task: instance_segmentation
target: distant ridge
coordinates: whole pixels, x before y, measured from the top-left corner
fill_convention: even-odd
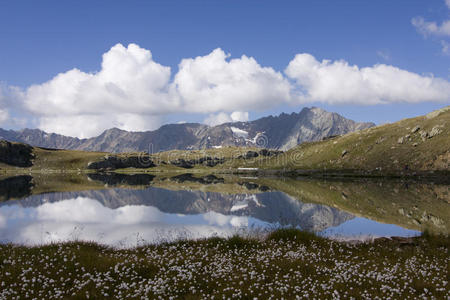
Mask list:
[[[264,117],[254,121],[244,122],[227,123],[211,127],[206,125],[197,123],[171,124],[165,125],[154,131],[138,132],[130,132],[114,128],[105,131],[97,137],[82,139],[56,134],[50,134],[38,129],[26,129],[18,131],[0,129],[0,139],[5,139],[9,141],[25,143],[33,146],[51,148],[92,151],[118,152],[131,152],[136,151],[157,152],[177,149],[181,150],[210,148],[228,146],[257,146],[282,150],[287,150],[303,142],[318,141],[330,136],[340,135],[375,126],[373,123],[360,123],[347,119],[336,113],[332,113],[316,107],[304,108],[298,113],[287,114],[283,113],[278,116],[272,116]]]

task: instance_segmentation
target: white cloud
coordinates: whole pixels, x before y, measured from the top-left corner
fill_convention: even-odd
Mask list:
[[[43,84],[29,87],[26,93],[26,103],[29,109],[43,115],[73,114],[77,115],[103,112],[108,113],[122,112],[137,113],[160,113],[172,104],[167,91],[170,78],[170,68],[154,62],[150,51],[131,43],[127,48],[118,43],[103,55],[102,68],[97,74],[85,73],[77,69],[73,69],[65,73],[61,73],[51,80]]]
[[[412,19],[411,22],[414,27],[416,27],[417,31],[422,34],[425,38],[429,36],[434,36],[444,38],[444,39],[450,37],[450,19],[445,20],[440,24],[434,21],[426,21],[424,18],[419,16]],[[449,53],[448,46],[448,42],[442,39],[440,40],[442,47],[442,53],[447,54]],[[450,10],[450,0],[445,0],[446,5]]]
[[[229,114],[222,112],[215,114],[211,114],[202,122],[210,126],[213,126],[220,125],[220,124],[232,122],[231,116]]]
[[[236,111],[230,114],[229,114],[222,112],[215,114],[210,114],[204,121],[204,123],[210,126],[214,126],[219,125],[224,123],[237,122],[243,122],[248,121],[249,117],[249,116],[248,112],[247,112]]]
[[[249,114],[248,112],[236,111],[232,113],[231,114],[230,116],[233,122],[245,122],[249,120]]]
[[[344,61],[318,61],[310,54],[299,54],[291,61],[283,74],[269,67],[263,67],[253,58],[245,56],[232,59],[221,49],[217,49],[206,55],[182,60],[176,73],[172,75],[170,68],[154,61],[150,51],[133,44],[126,47],[118,43],[104,54],[100,71],[93,73],[88,73],[75,69],[59,74],[45,83],[31,86],[24,90],[0,85],[0,122],[11,116],[6,122],[10,123],[18,117],[33,119],[29,124],[35,124],[45,131],[80,137],[95,136],[112,127],[133,131],[151,130],[160,126],[165,116],[172,114],[205,114],[205,124],[214,125],[228,122],[247,121],[249,117],[248,111],[269,109],[282,104],[300,104],[310,102],[372,104],[394,102],[450,101],[450,83],[446,80],[417,74],[391,66],[383,64],[362,68],[350,65]]]
[[[435,22],[431,22],[425,21],[423,17],[417,17],[412,19],[412,23],[420,33],[424,35],[424,36],[433,35],[450,36],[450,20],[446,20],[441,24],[440,25]]]
[[[177,97],[171,97],[169,89],[170,73],[170,68],[154,62],[150,51],[131,43],[127,48],[118,43],[103,55],[102,68],[98,73],[87,73],[74,69],[58,75],[51,80],[40,85],[33,85],[26,90],[25,99],[25,106],[33,113],[39,116],[39,127],[44,130],[73,136],[84,137],[94,136],[111,127],[117,127],[127,130],[145,130],[154,129],[159,123],[154,121],[160,119],[156,116],[172,111],[177,105]]]
[[[334,104],[343,103],[368,104],[376,104],[392,102],[407,102],[414,103],[426,101],[450,101],[450,83],[446,80],[429,76],[422,76],[390,65],[380,64],[370,67],[360,68],[355,65],[350,65],[345,61],[341,60],[332,62],[328,60],[318,61],[310,54],[298,54],[289,64],[285,71],[287,75],[296,81],[300,88],[297,97],[299,102],[316,101]]]
[[[244,55],[240,58],[227,61],[228,56],[222,49],[216,49],[208,55],[191,59],[183,59],[179,66],[179,70],[174,79],[175,88],[183,100],[184,111],[189,112],[214,113],[220,111],[228,111],[270,108],[275,104],[290,98],[290,84],[280,73],[271,68],[260,66],[255,59]]]
[[[281,102],[289,97],[290,85],[283,75],[270,68],[261,67],[254,59],[245,56],[227,61],[228,56],[220,49],[216,49],[206,56],[182,60],[174,80],[170,83],[170,68],[154,62],[150,51],[131,43],[127,48],[118,43],[103,55],[102,68],[98,73],[87,73],[74,69],[58,75],[46,83],[29,87],[25,94],[25,107],[39,117],[39,127],[44,130],[73,136],[86,137],[94,136],[113,126],[128,130],[145,130],[154,129],[160,124],[158,116],[174,113],[215,113],[219,111],[230,112],[244,108],[269,108],[277,101]],[[231,121],[246,119],[245,115],[235,114]]]

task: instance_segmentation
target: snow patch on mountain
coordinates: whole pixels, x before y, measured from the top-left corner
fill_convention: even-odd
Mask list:
[[[231,126],[230,128],[233,133],[234,136],[235,134],[235,136],[244,138],[244,139],[248,137],[248,132],[239,128]]]

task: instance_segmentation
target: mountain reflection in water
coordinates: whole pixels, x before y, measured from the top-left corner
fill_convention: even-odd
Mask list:
[[[33,195],[23,199],[3,202],[0,207],[0,241],[27,244],[43,244],[57,241],[78,240],[95,241],[100,243],[122,247],[134,246],[144,243],[171,241],[184,238],[193,239],[215,236],[228,236],[240,232],[284,226],[292,226],[329,235],[346,235],[345,224],[355,219],[361,231],[356,233],[372,235],[374,228],[388,236],[393,231],[398,235],[414,235],[418,232],[392,225],[388,230],[386,225],[362,218],[356,218],[351,214],[329,206],[303,202],[280,191],[232,194],[197,190],[172,190],[154,187],[147,187],[142,189],[115,188],[74,192],[61,192]]]

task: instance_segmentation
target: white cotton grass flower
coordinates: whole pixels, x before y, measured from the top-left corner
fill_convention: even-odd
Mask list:
[[[449,276],[449,248],[442,246],[427,246],[424,242],[408,245],[364,243],[354,245],[306,235],[299,234],[298,238],[276,239],[248,238],[214,239],[194,241],[183,241],[125,249],[114,249],[88,243],[67,243],[31,248],[8,245],[0,245],[0,299],[34,298],[43,299],[60,299],[74,297],[91,299],[96,298],[125,299],[130,298],[153,299],[175,299],[189,297],[208,299],[239,298],[266,299],[321,299],[325,298],[344,299],[366,298],[371,299],[444,299],[450,296],[448,280]]]

